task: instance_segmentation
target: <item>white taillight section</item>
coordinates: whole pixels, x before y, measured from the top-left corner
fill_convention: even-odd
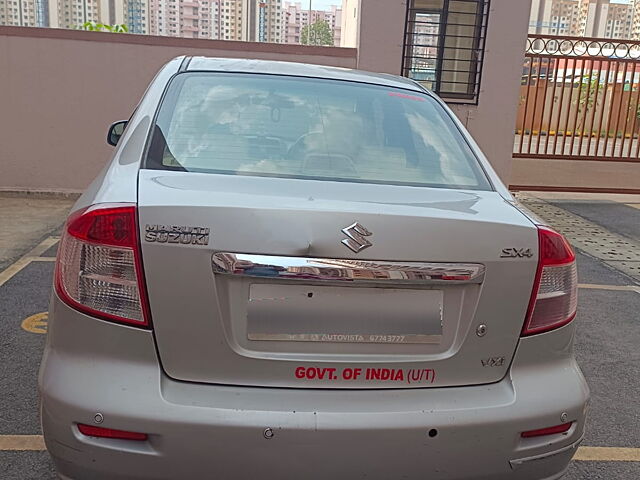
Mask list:
[[[538,230],[539,240],[539,258],[537,271],[531,298],[522,335],[530,335],[545,332],[565,325],[575,318],[577,303],[577,271],[574,253],[567,241],[562,235],[547,227],[539,226]]]
[[[87,314],[108,320],[144,327],[149,326],[149,315],[137,232],[136,209],[135,205],[111,204],[104,204],[93,206],[75,213],[67,221],[57,256],[55,282],[56,292],[65,303]]]

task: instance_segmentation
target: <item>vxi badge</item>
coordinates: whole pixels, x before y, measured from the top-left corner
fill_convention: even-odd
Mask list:
[[[526,257],[528,258],[533,256],[533,253],[530,248],[503,248],[500,257],[503,258],[521,258]]]

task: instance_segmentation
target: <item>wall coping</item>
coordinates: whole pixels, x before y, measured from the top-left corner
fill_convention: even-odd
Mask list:
[[[233,41],[205,39],[196,39],[123,33],[100,32],[66,29],[29,27],[0,26],[0,36],[40,38],[64,40],[89,41],[108,43],[116,43],[171,47],[194,48],[207,50],[246,51],[292,55],[320,56],[346,58],[357,58],[357,49],[340,47],[316,46],[255,42]]]

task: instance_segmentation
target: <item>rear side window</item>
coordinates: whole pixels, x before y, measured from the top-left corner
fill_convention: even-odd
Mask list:
[[[185,73],[175,77],[160,108],[145,164],[145,168],[225,174],[450,188],[490,190],[490,186],[472,151],[444,109],[428,95],[405,90],[352,82],[269,75],[205,73]]]

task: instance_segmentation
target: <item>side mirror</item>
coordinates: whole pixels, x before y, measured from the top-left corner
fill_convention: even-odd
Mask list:
[[[113,123],[110,127],[108,131],[107,138],[107,142],[109,145],[116,146],[118,142],[123,134],[127,125],[128,121],[120,121]]]

